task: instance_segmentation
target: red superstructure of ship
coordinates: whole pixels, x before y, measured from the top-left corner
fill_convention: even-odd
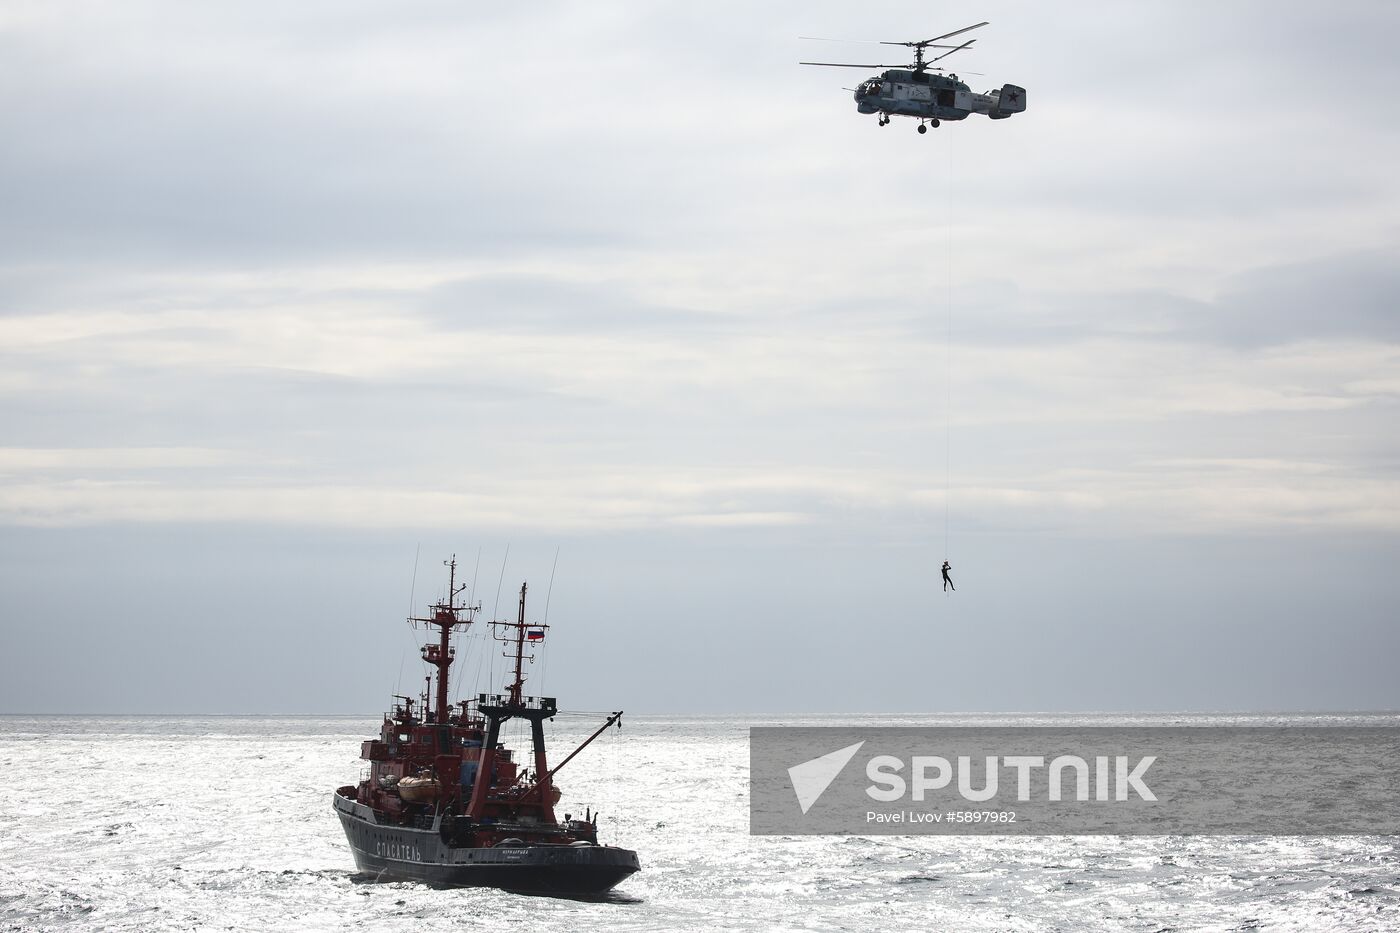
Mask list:
[[[422,659],[436,669],[435,702],[398,696],[377,737],[362,743],[361,758],[369,763],[368,774],[358,784],[339,787],[333,800],[360,870],[375,876],[457,886],[489,886],[524,892],[586,896],[603,894],[640,867],[635,851],[598,844],[596,818],[588,809],[580,820],[569,814],[559,821],[554,808],[561,796],[553,775],[623,715],[615,712],[573,752],[551,768],[547,760],[543,724],[558,713],[555,698],[524,695],[526,646],[544,639],[548,624],[525,622],[526,586],[522,584],[516,621],[490,621],[495,639],[506,644],[514,675],[504,694],[480,694],[473,700],[449,703],[449,670],[456,658],[451,636],[473,624],[480,607],[457,603],[466,586],[456,584],[456,558],[449,562],[448,598],[431,606],[429,615],[409,620],[437,630],[437,640],[422,647]],[[512,718],[529,722],[533,755],[523,762],[501,743],[501,726]]]

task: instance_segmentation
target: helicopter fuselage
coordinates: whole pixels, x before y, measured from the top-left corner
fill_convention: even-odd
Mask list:
[[[854,96],[859,112],[867,114],[880,113],[882,124],[891,116],[906,116],[929,121],[935,125],[944,120],[960,121],[973,113],[983,113],[993,119],[1002,119],[1025,109],[1025,90],[1012,84],[984,93],[975,93],[955,75],[945,75],[921,71],[893,69],[863,82],[855,89]]]

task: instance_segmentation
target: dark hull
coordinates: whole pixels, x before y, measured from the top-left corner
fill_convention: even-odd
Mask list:
[[[607,846],[536,845],[484,848],[446,846],[436,831],[376,823],[373,811],[337,794],[334,803],[360,871],[381,880],[410,880],[441,886],[501,888],[513,892],[587,897],[602,895],[640,868],[635,851]]]

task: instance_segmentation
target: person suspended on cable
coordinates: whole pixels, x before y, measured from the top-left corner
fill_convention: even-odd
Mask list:
[[[949,562],[945,560],[942,566],[942,575],[945,593],[950,589],[955,590],[956,588],[953,584],[949,573],[951,566]]]

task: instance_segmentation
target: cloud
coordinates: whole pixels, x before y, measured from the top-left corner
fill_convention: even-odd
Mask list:
[[[218,523],[366,528],[474,529],[474,534],[573,534],[652,530],[673,526],[708,528],[815,526],[853,528],[887,525],[911,529],[936,522],[951,508],[959,526],[1054,529],[1072,532],[1173,534],[1294,527],[1400,530],[1400,480],[1328,463],[1293,464],[1270,459],[1156,460],[1054,469],[1033,476],[1005,467],[977,476],[958,468],[943,488],[929,475],[892,469],[752,467],[683,472],[675,466],[534,465],[511,475],[464,470],[447,481],[440,472],[429,486],[388,481],[363,484],[297,481],[299,464],[241,464],[242,481],[213,468],[241,458],[213,451],[123,452],[105,461],[101,451],[1,451],[0,523],[49,528],[118,523]]]
[[[107,448],[64,448],[34,449],[0,447],[0,474],[28,471],[112,471],[166,469],[185,469],[199,467],[220,467],[245,461],[245,457],[235,452],[200,448],[151,448],[129,447]]]
[[[1197,323],[1203,333],[1212,334],[1229,343],[1247,346],[1274,345],[1300,340],[1353,339],[1400,343],[1400,273],[1391,250],[1378,250],[1321,257],[1313,260],[1239,272],[1225,281],[1216,304],[1220,313]]]
[[[1105,338],[1160,343],[1212,344],[1248,352],[1298,343],[1353,342],[1400,343],[1400,316],[1392,310],[1400,306],[1400,272],[1387,251],[1368,249],[1232,271],[1222,277],[1206,298],[1168,289],[1044,291],[1028,290],[1011,277],[949,285],[946,299],[930,301],[924,310],[888,315],[926,339],[939,340],[951,329],[955,340],[993,346],[1034,346]]]
[[[849,74],[801,68],[800,34],[901,40],[959,27],[915,6],[567,3],[467,7],[454,3],[54,3],[0,7],[0,546],[14,618],[39,617],[82,565],[111,608],[78,643],[99,645],[74,705],[150,708],[182,695],[220,706],[378,708],[374,674],[317,681],[296,660],[329,644],[373,644],[370,618],[397,617],[410,554],[523,538],[540,547],[546,572],[560,537],[575,544],[591,657],[581,691],[624,680],[673,708],[714,703],[713,669],[757,687],[725,702],[795,708],[859,704],[1202,705],[1200,683],[1230,685],[1210,703],[1389,702],[1383,652],[1336,650],[1325,666],[1346,689],[1308,686],[1328,645],[1380,644],[1394,627],[1400,348],[1395,263],[1400,133],[1381,111],[1394,77],[1395,8],[1378,2],[1325,10],[1250,1],[1201,13],[1180,4],[989,5],[990,27],[961,67],[1029,88],[1030,110],[1008,121],[969,120],[922,135],[854,113]],[[241,682],[255,651],[218,686],[113,675],[169,659],[172,625],[186,654],[226,651],[211,632],[294,638],[276,697]],[[971,679],[930,700],[925,658],[982,651],[989,637],[1027,646],[1015,697],[989,695]],[[852,598],[912,647],[899,658],[873,656],[847,695],[813,694],[808,671],[846,669]],[[0,703],[30,705],[68,646],[14,626]],[[696,584],[740,608],[732,623],[790,658],[782,684],[716,648],[714,609]],[[933,605],[939,532],[959,571],[958,602]],[[223,595],[194,629],[178,614],[219,586]],[[1239,650],[1200,652],[1198,635],[1225,632]],[[1258,664],[1262,638],[1288,663]],[[1312,567],[1307,589],[1278,568]],[[1098,638],[1131,619],[1133,639]],[[948,607],[966,624],[928,626]],[[1093,686],[1066,694],[1064,670]],[[688,675],[656,656],[689,657]],[[1153,690],[1138,675],[1169,670]]]
[[[433,286],[414,301],[438,325],[448,330],[508,333],[665,333],[675,335],[718,330],[734,324],[731,317],[645,303],[632,294],[632,283],[617,280],[597,282],[577,281],[546,273],[490,274],[456,279]]]
[[[62,7],[12,14],[0,99],[17,141],[3,153],[0,281],[0,401],[11,465],[33,508],[11,494],[7,508],[21,522],[125,521],[147,509],[167,521],[257,515],[263,495],[270,522],[332,520],[366,527],[472,513],[546,527],[885,522],[900,509],[928,507],[929,477],[944,473],[994,520],[1113,524],[1125,503],[1150,500],[1151,461],[1320,463],[1384,502],[1391,453],[1377,425],[1393,414],[1397,281],[1383,238],[1394,235],[1393,133],[1344,102],[1320,114],[1329,138],[1300,137],[1271,95],[1253,109],[1200,107],[1223,80],[1288,72],[1308,18],[1270,9],[1266,40],[1245,49],[1206,37],[1190,69],[1144,56],[1197,23],[1169,6],[1100,14],[1122,68],[1111,82],[1048,50],[1041,36],[1064,31],[1060,12],[1017,11],[979,51],[988,70],[1031,87],[1033,109],[1011,121],[970,120],[926,138],[865,122],[818,71],[797,69],[797,33],[865,34],[870,18],[836,4],[750,15],[740,36],[723,20],[674,7],[471,11],[428,5],[384,21],[375,6],[185,10],[155,3],[98,12],[70,30]],[[1162,497],[1199,527],[1290,521],[1315,499],[1320,522],[1356,523],[1355,507],[1319,478],[1276,474],[1279,495],[1236,498],[1249,509],[1218,509],[1210,490],[1229,498],[1237,472],[1206,470],[1200,498],[1176,498],[1181,471],[1159,466]],[[1371,77],[1389,66],[1368,40],[1346,67]],[[1364,154],[1345,172],[1318,170],[1346,145]],[[686,492],[665,477],[705,477]],[[548,46],[548,69],[522,66]]]

